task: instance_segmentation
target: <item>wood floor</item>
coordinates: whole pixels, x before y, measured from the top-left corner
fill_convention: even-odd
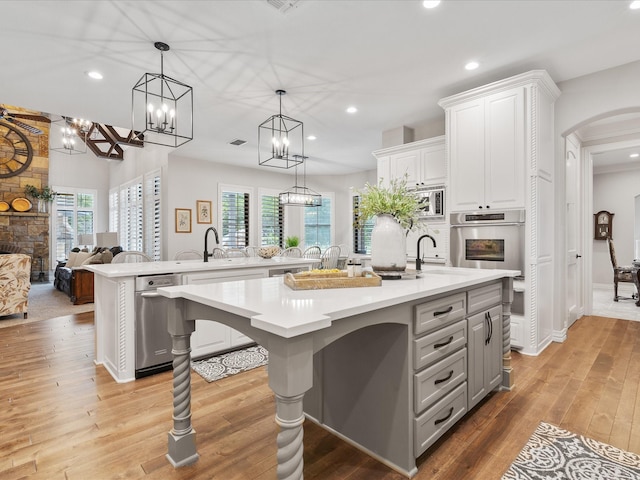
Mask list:
[[[116,384],[102,367],[94,365],[93,313],[87,313],[0,329],[0,478],[4,480],[25,478],[53,480],[152,479],[276,479],[274,403],[264,367],[208,384],[196,374],[192,374],[192,409],[200,459],[194,466],[175,469],[166,461],[167,433],[172,425],[171,371],[126,384]],[[515,388],[510,392],[495,392],[465,417],[457,426],[419,459],[417,479],[499,479],[541,420],[640,454],[640,322],[585,316],[571,328],[565,344],[554,343],[538,357],[527,357],[514,353]],[[405,478],[309,422],[305,423],[305,479],[369,480]]]

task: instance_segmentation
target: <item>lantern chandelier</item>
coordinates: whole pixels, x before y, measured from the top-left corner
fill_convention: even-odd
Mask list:
[[[286,206],[303,206],[318,207],[322,205],[322,196],[318,193],[306,187],[306,165],[305,161],[308,157],[297,155],[296,154],[294,160],[298,162],[295,167],[295,183],[293,187],[279,194],[279,204]],[[303,186],[298,186],[298,179],[297,166],[299,163],[303,163]]]
[[[170,50],[169,44],[161,42],[155,42],[153,46],[161,52],[160,74],[154,73],[145,73],[132,89],[132,128],[137,138],[147,143],[161,145],[175,148],[193,139],[193,88],[164,74],[164,64],[163,54]]]
[[[51,150],[71,155],[79,154],[83,154],[87,152],[87,146],[86,144],[88,132],[93,124],[90,120],[79,119],[62,116],[60,120],[52,122],[59,129],[60,137],[52,135],[51,142]]]
[[[282,96],[286,95],[286,91],[281,89],[274,91],[279,97],[279,114],[272,116],[259,125],[258,134],[258,153],[259,165],[281,168],[290,168],[298,165],[304,161],[304,127],[302,122],[282,114]]]

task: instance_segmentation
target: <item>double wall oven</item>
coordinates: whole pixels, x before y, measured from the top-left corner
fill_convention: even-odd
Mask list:
[[[510,210],[508,211],[476,212],[457,213],[451,214],[451,261],[453,266],[474,268],[520,270],[522,279],[525,272],[525,210]]]

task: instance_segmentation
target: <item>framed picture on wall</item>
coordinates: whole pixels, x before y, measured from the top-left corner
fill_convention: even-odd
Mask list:
[[[204,200],[197,200],[196,204],[197,218],[197,224],[212,224],[212,211],[211,213],[212,206],[212,202]]]
[[[191,233],[191,209],[175,208],[175,233]]]

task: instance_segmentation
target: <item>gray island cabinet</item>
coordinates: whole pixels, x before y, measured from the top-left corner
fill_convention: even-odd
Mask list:
[[[276,412],[279,479],[301,479],[303,469],[303,421],[309,419],[404,475],[411,477],[417,473],[416,459],[488,393],[498,387],[509,389],[512,384],[510,364],[510,312],[514,271],[452,268],[426,268],[422,277],[414,280],[388,280],[378,287],[296,291],[289,289],[279,278],[257,279],[224,284],[186,285],[159,289],[159,293],[169,298],[169,329],[173,338],[174,378],[173,428],[169,434],[167,458],[176,468],[197,461],[196,440],[191,424],[190,395],[190,336],[197,319],[213,320],[230,326],[256,341],[269,351],[269,384],[275,394]]]

